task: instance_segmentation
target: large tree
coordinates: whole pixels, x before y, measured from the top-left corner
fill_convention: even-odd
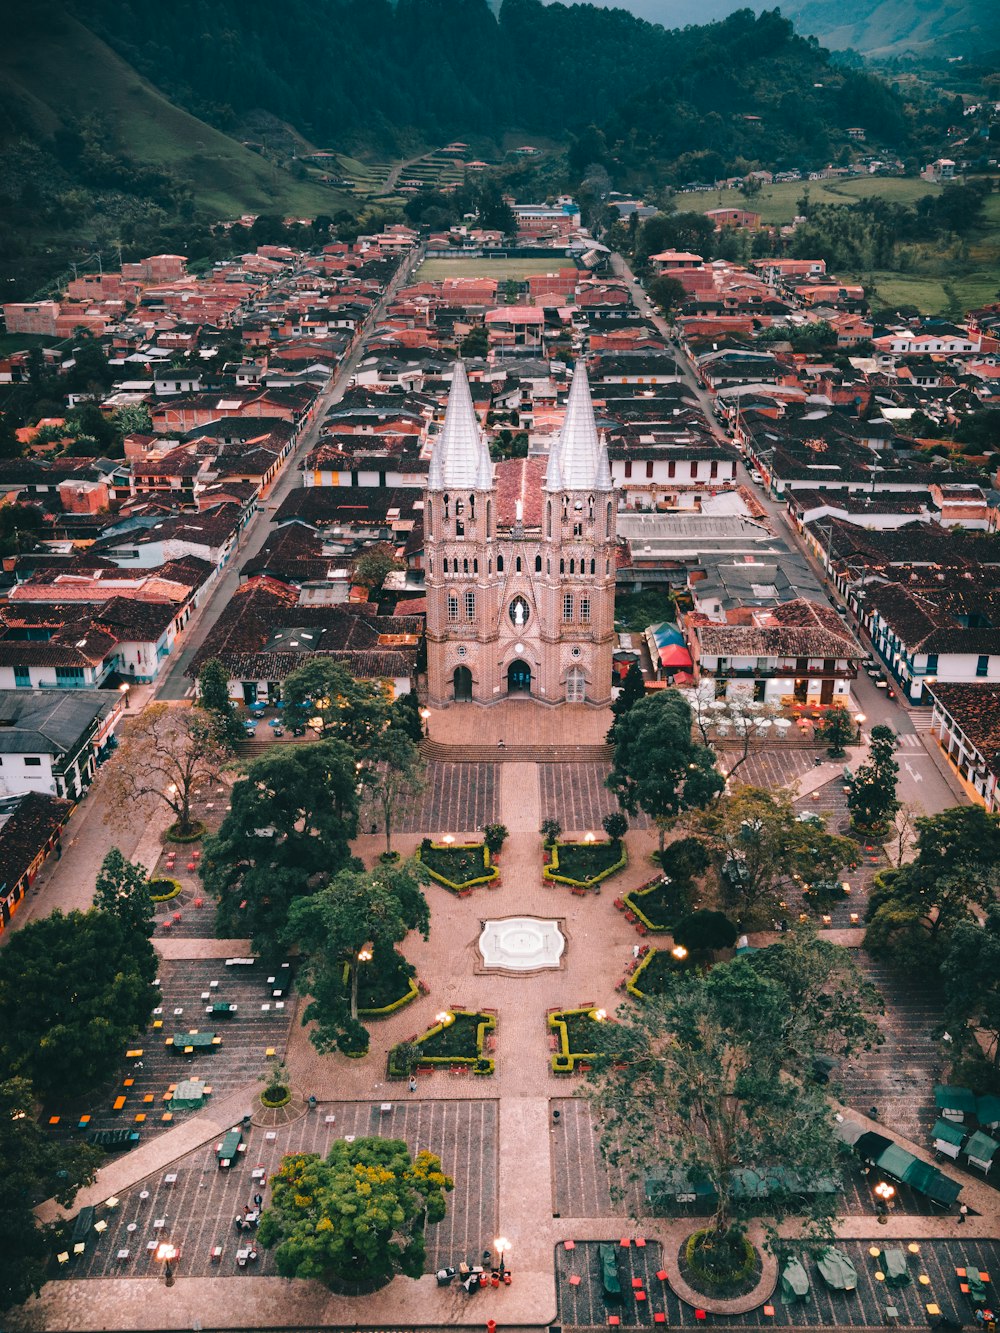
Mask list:
[[[688,1183],[709,1185],[714,1207],[710,1229],[717,1237],[753,1217],[775,1225],[791,1214],[804,1219],[805,1234],[828,1235],[837,1195],[813,1189],[818,1181],[839,1181],[838,1148],[826,1099],[805,1072],[801,1033],[790,1031],[788,993],[781,981],[742,957],[705,973],[693,971],[676,974],[669,993],[620,1010],[616,1021],[601,1026],[600,1052],[591,1076],[592,1093],[602,1124],[602,1146],[611,1163],[628,1167],[633,1178],[665,1177],[668,1193],[688,1192]],[[766,1181],[766,1198],[740,1187],[757,1178]]]
[[[350,842],[357,832],[358,776],[353,753],[340,741],[328,740],[305,745],[275,747],[250,764],[245,778],[233,785],[230,808],[217,834],[205,839],[202,875],[206,889],[217,897],[217,933],[222,937],[250,936],[256,947],[269,954],[277,951],[293,900],[314,891],[330,875],[349,863]]]
[[[882,884],[871,893],[866,914],[868,925],[865,943],[869,949],[894,953],[904,962],[920,958],[929,944],[934,949],[959,923],[995,903],[1000,876],[1000,819],[979,806],[960,806],[914,820],[917,832],[915,859],[894,871],[882,873]]]
[[[22,1303],[32,1294],[37,1294],[48,1277],[53,1245],[52,1227],[40,1224],[32,1211],[38,1203],[52,1196],[68,1208],[80,1187],[90,1184],[104,1154],[76,1140],[54,1137],[44,1131],[37,1118],[35,1100],[31,1084],[22,1078],[0,1082],[0,1255],[0,1311]]]
[[[126,1043],[145,1025],[159,995],[152,983],[157,974],[157,958],[151,944],[114,915],[94,909],[63,915],[60,911],[31,922],[14,934],[0,954],[0,1067],[7,1076],[28,1078],[42,1094],[86,1091],[96,1086],[113,1071]]]
[[[869,755],[849,780],[848,806],[853,825],[860,830],[875,833],[886,832],[899,806],[896,794],[899,766],[894,757],[898,741],[895,732],[887,726],[876,726],[871,729]]]
[[[323,739],[339,739],[361,755],[387,725],[390,701],[379,681],[356,681],[344,664],[335,659],[316,656],[286,677],[283,687],[286,720],[293,726],[313,725]]]
[[[359,771],[360,781],[378,814],[384,832],[387,854],[392,853],[391,838],[394,821],[401,805],[417,796],[425,787],[425,766],[417,745],[399,728],[390,728],[377,737],[367,751],[365,761]]]
[[[335,1140],[326,1159],[309,1153],[286,1157],[271,1180],[272,1202],[260,1221],[259,1239],[266,1248],[276,1247],[275,1258],[280,1275],[371,1289],[398,1274],[416,1278],[422,1275],[425,1257],[424,1225],[441,1221],[446,1213],[445,1196],[454,1182],[442,1172],[440,1158],[424,1150],[412,1158],[405,1141],[364,1137],[351,1142]]]
[[[358,1020],[359,968],[386,966],[396,947],[413,928],[428,936],[430,918],[428,906],[413,863],[384,864],[369,872],[342,870],[312,897],[296,901],[290,908],[286,939],[300,948],[306,959],[297,979],[299,989],[311,998],[303,1013],[303,1023],[317,1023],[309,1039],[322,1052],[337,1048],[351,1050],[367,1047],[367,1034]]]
[[[198,704],[212,720],[218,740],[229,749],[234,749],[239,742],[245,738],[245,731],[235,705],[230,697],[228,672],[217,658],[211,658],[203,664],[198,675]]]
[[[694,724],[704,744],[709,747],[714,740],[723,741],[723,763],[727,779],[731,782],[741,767],[755,754],[767,746],[774,720],[782,713],[780,707],[756,701],[744,694],[717,699],[712,681],[703,680],[697,687],[681,691],[691,709]]]
[[[157,804],[163,803],[175,814],[175,832],[182,837],[197,834],[198,826],[191,813],[192,804],[199,791],[217,779],[226,754],[218,739],[212,719],[200,708],[152,703],[128,724],[124,739],[106,771],[106,781],[110,822],[134,824],[137,819],[148,818]]]
[[[985,1055],[1000,1067],[1000,907],[994,906],[988,911],[984,924],[972,920],[960,921],[949,936],[941,968],[946,1000],[944,1019],[949,1028],[959,1031],[969,1026],[985,1038]]]
[[[673,689],[638,700],[615,724],[615,757],[606,784],[616,795],[622,809],[634,816],[640,808],[657,824],[661,853],[669,824],[684,810],[705,806],[723,789],[724,780],[714,765],[714,755],[708,747],[693,741],[691,711],[684,699]]]
[[[772,791],[742,786],[691,818],[691,830],[705,842],[718,874],[723,900],[744,927],[774,916],[782,892],[836,879],[840,871],[857,860],[857,847],[851,840],[827,833],[819,819],[799,819],[787,792]]]
[[[153,933],[153,905],[150,893],[149,876],[143,867],[127,860],[118,847],[112,847],[106,855],[97,876],[95,886],[94,905],[98,910],[117,917],[129,933],[148,939]]]

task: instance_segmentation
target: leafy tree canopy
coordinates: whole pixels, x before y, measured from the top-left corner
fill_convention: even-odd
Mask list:
[[[46,1280],[53,1247],[51,1228],[40,1225],[31,1208],[52,1196],[68,1208],[80,1187],[91,1184],[104,1153],[76,1140],[54,1138],[45,1132],[37,1120],[33,1089],[26,1079],[9,1079],[0,1084],[0,1245],[4,1260],[0,1267],[0,1309],[6,1310],[37,1294]]]
[[[222,937],[250,936],[257,947],[271,954],[278,946],[293,900],[314,891],[321,881],[347,864],[350,858],[349,840],[356,834],[358,803],[355,757],[341,741],[329,740],[306,745],[276,747],[250,764],[245,778],[234,785],[230,808],[217,834],[205,838],[202,874],[206,889],[218,897],[217,932]]]
[[[45,1095],[71,1087],[81,1091],[96,1087],[115,1067],[125,1044],[144,1026],[159,994],[151,984],[158,971],[153,947],[115,915],[93,909],[87,912],[56,913],[31,922],[14,934],[0,954],[0,1068],[10,1076],[28,1078],[39,1092]]]
[[[615,722],[615,758],[606,785],[615,793],[622,808],[633,816],[641,807],[659,825],[661,853],[667,824],[683,810],[707,805],[723,790],[724,780],[714,765],[714,755],[707,747],[692,740],[690,707],[675,690],[667,690],[637,701],[629,711]]]
[[[96,880],[94,905],[98,910],[116,917],[130,934],[149,939],[153,932],[153,904],[151,899],[148,874],[144,868],[127,860],[118,847],[112,847],[104,858]]]
[[[381,685],[375,681],[357,681],[341,662],[316,656],[287,677],[283,686],[286,720],[293,726],[317,725],[323,739],[338,739],[362,754],[386,724],[390,703]]]
[[[317,1050],[354,1049],[359,1041],[357,1004],[358,968],[371,963],[376,966],[414,928],[427,937],[430,919],[428,906],[413,863],[383,864],[373,871],[342,870],[314,895],[292,903],[288,915],[286,941],[299,946],[307,960],[298,977],[299,989],[311,998],[303,1013],[303,1021],[318,1024],[310,1037]]]
[[[286,1157],[271,1181],[272,1203],[260,1220],[259,1239],[266,1248],[276,1247],[276,1262],[280,1275],[360,1286],[384,1283],[398,1273],[415,1278],[422,1275],[425,1255],[424,1224],[442,1221],[446,1210],[445,1194],[453,1188],[453,1180],[442,1172],[440,1158],[424,1150],[413,1157],[403,1140],[363,1138],[350,1142],[335,1140],[325,1160],[309,1153]]]
[[[211,717],[218,741],[232,750],[244,737],[244,729],[236,708],[229,694],[229,678],[227,672],[218,659],[213,658],[203,664],[198,675],[198,705]]]
[[[969,920],[959,922],[949,936],[941,967],[946,999],[945,1022],[953,1031],[969,1025],[986,1035],[986,1054],[995,1066],[1000,1064],[1000,908],[995,905],[990,908],[984,922]]]

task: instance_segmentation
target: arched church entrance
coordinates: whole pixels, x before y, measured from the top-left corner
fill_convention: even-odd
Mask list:
[[[507,695],[527,695],[531,693],[531,670],[528,664],[519,658],[510,664],[507,675]]]
[[[453,682],[454,700],[458,702],[472,701],[472,674],[469,667],[461,665],[455,668],[453,675]]]

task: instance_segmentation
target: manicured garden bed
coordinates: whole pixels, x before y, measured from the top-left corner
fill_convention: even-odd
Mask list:
[[[557,1035],[559,1042],[558,1051],[551,1056],[551,1066],[554,1073],[571,1073],[595,1058],[595,1025],[599,1020],[593,1017],[594,1010],[587,1007],[556,1012],[549,1015],[547,1024]]]
[[[653,932],[669,932],[673,927],[689,910],[689,895],[679,891],[676,885],[658,879],[649,888],[633,890],[622,897],[626,910],[632,912],[646,929]]]
[[[193,821],[187,833],[181,833],[177,821],[168,827],[164,835],[164,841],[186,844],[197,841],[205,835],[206,825],[200,821]]]
[[[593,842],[558,842],[552,847],[550,863],[544,867],[543,876],[546,880],[584,888],[594,886],[623,868],[627,863],[627,855],[624,844],[619,840]]]
[[[359,968],[358,985],[358,1015],[370,1017],[384,1016],[394,1012],[414,999],[419,993],[419,987],[413,976],[414,969],[400,953],[394,949],[382,960],[378,952],[371,962]]]
[[[759,1254],[748,1239],[733,1228],[723,1236],[706,1229],[694,1232],[681,1246],[678,1256],[678,1267],[681,1277],[697,1291],[709,1296],[729,1299],[744,1295],[753,1290],[760,1279],[762,1268]]]
[[[663,995],[669,992],[674,978],[689,965],[674,958],[669,950],[661,949],[653,949],[648,953],[626,984],[628,992],[638,998]]]
[[[499,871],[492,863],[488,848],[482,843],[460,846],[437,844],[425,839],[415,856],[432,880],[455,892],[465,892],[476,886],[492,882],[499,878]]]
[[[490,1074],[494,1072],[494,1061],[486,1052],[487,1034],[496,1028],[496,1015],[475,1011],[448,1010],[448,1021],[437,1023],[414,1041],[419,1053],[416,1060],[417,1066],[468,1066],[477,1074]],[[394,1060],[395,1049],[389,1051],[388,1070],[389,1077],[398,1078],[408,1077],[409,1070],[400,1067]]]

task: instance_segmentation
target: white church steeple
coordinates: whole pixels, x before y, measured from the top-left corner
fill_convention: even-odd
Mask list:
[[[454,364],[452,382],[443,429],[434,444],[428,476],[428,491],[461,490],[489,490],[493,483],[493,470],[489,452],[474,407],[464,365],[458,361]]]
[[[576,364],[562,429],[551,450],[546,476],[546,489],[578,491],[613,489],[605,441],[598,435],[585,363],[581,358]]]

